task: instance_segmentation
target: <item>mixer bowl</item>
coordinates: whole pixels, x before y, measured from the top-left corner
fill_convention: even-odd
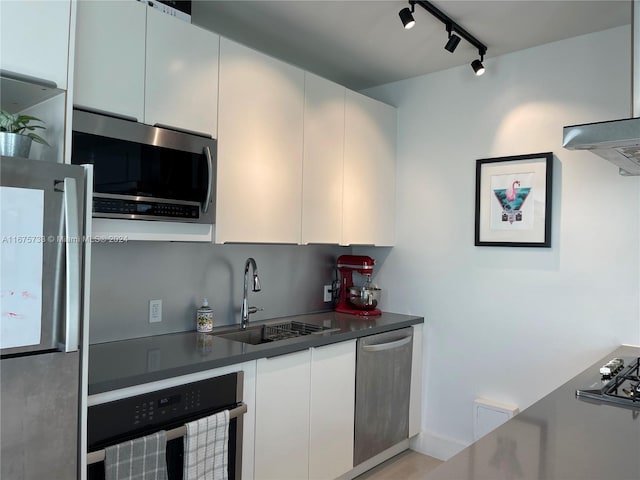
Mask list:
[[[357,286],[349,287],[348,299],[351,304],[357,308],[363,310],[372,310],[376,308],[380,299],[381,289],[376,287],[366,286],[361,287]]]

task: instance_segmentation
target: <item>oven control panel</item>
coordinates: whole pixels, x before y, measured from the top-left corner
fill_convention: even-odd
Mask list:
[[[132,397],[88,407],[88,443],[90,449],[101,448],[105,444],[124,440],[162,429],[170,429],[196,419],[227,409],[233,408],[242,401],[239,389],[242,383],[241,372],[234,373]]]
[[[192,411],[199,411],[202,407],[202,397],[200,389],[193,389],[174,394],[166,395],[157,398],[149,399],[145,399],[140,403],[133,405],[132,418],[132,426],[137,426],[152,422],[156,419],[166,419],[173,418],[182,414],[187,414]]]

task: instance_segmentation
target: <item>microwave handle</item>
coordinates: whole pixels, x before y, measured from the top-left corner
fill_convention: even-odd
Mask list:
[[[208,177],[207,191],[204,202],[202,208],[203,213],[207,213],[210,205],[212,193],[213,173],[213,161],[210,148],[206,145],[204,148],[204,153],[207,159]]]

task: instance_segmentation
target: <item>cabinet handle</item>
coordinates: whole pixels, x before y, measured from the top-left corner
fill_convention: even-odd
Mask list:
[[[352,343],[356,341],[356,339],[352,339],[350,340],[344,340],[325,344],[311,347],[313,351],[314,350],[320,350],[335,346],[338,344],[343,344]],[[309,335],[316,335],[320,336],[325,333],[329,333],[333,332],[340,331],[339,327],[334,329],[330,329],[312,333]]]
[[[207,160],[208,176],[208,180],[207,191],[204,202],[202,206],[202,210],[205,215],[208,211],[210,202],[211,202],[213,178],[213,161],[210,149],[208,146],[204,146],[204,153]]]
[[[37,85],[49,89],[58,89],[57,84],[53,81],[27,75],[2,69],[0,69],[0,77],[16,81],[21,82]]]
[[[137,117],[112,112],[88,107],[82,105],[74,104],[74,109],[91,113],[95,113],[106,116],[120,119],[134,122],[138,123]]]
[[[380,344],[368,345],[363,345],[362,348],[363,351],[374,352],[388,350],[402,346],[407,344],[412,341],[412,335],[405,337],[395,341]]]

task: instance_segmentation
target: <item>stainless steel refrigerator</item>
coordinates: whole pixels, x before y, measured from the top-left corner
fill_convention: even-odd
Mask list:
[[[91,168],[87,167],[7,157],[0,157],[0,379],[0,479],[79,479],[80,449],[83,443],[81,399],[86,398],[86,375],[83,371],[82,339],[87,309],[87,293],[84,288],[88,267],[85,263],[90,251],[90,243],[87,239],[87,198],[91,189]]]

